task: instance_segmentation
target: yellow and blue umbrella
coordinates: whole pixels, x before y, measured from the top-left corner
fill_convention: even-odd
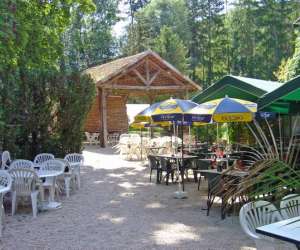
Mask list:
[[[252,121],[257,111],[257,104],[255,103],[244,100],[233,98],[226,97],[224,98],[218,99],[203,103],[196,107],[190,110],[189,111],[186,118],[192,121],[203,121],[208,119],[212,119],[213,121],[222,123],[223,122],[248,122]]]
[[[151,122],[139,122],[135,121],[133,122],[132,122],[129,126],[134,129],[141,129],[153,127],[167,127],[173,125],[169,122],[159,122],[155,123]]]
[[[196,107],[199,105],[198,104],[189,100],[175,99],[171,98],[169,99],[161,102],[156,105],[154,105],[151,113],[151,116],[154,122],[168,121],[172,122],[181,121],[185,121],[184,118],[184,114],[191,109]]]
[[[211,115],[204,115],[208,111],[205,109],[203,114],[199,117],[198,113],[194,116],[188,111],[192,109],[199,107],[199,104],[188,100],[176,99],[170,99],[161,102],[155,103],[145,109],[135,116],[133,126],[140,127],[145,125],[141,125],[143,122],[148,128],[152,124],[157,124],[161,126],[168,126],[174,124],[178,126],[200,126],[205,124],[211,122]],[[197,108],[197,112],[200,110]]]
[[[134,129],[142,129],[146,128],[150,126],[150,123],[146,122],[132,122],[129,126]]]
[[[151,116],[153,112],[156,108],[158,105],[159,107],[160,102],[159,102],[151,105],[139,113],[134,117],[134,123],[139,123],[143,122],[148,123],[153,123]]]

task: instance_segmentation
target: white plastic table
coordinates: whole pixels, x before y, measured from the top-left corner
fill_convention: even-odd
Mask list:
[[[198,170],[198,172],[210,174],[220,175],[222,174],[235,177],[246,177],[249,173],[247,171],[233,170],[235,169],[231,170],[227,170],[217,171],[217,169],[210,169],[206,170]]]
[[[0,223],[0,236],[2,235],[2,231],[1,231],[3,227],[2,222],[3,224],[3,218],[3,217],[5,213],[3,205],[3,198],[6,193],[10,191],[10,187],[5,186],[1,185],[0,186],[0,220],[1,220]]]
[[[0,200],[1,198],[0,203],[1,204],[0,208],[0,210],[3,202],[3,197],[6,193],[10,191],[10,188],[5,186],[0,185]]]
[[[284,220],[274,223],[263,226],[256,228],[256,232],[258,233],[284,241],[289,242],[295,244],[298,249],[300,249],[300,216],[296,217]]]
[[[183,156],[180,154],[158,154],[153,156],[158,157],[173,159],[179,159],[177,160],[185,159],[183,160],[189,159],[193,159],[198,158],[198,156],[192,155],[183,154]]]
[[[56,181],[56,177],[57,177],[65,173],[63,171],[47,170],[37,170],[36,172],[39,178],[50,178],[52,181],[52,185],[55,186]],[[61,203],[59,202],[55,202],[54,198],[50,196],[50,201],[48,202],[42,201],[42,205],[41,209],[43,210],[56,209],[61,207]]]
[[[11,190],[10,189],[10,188],[5,186],[0,185],[0,194],[3,194]]]

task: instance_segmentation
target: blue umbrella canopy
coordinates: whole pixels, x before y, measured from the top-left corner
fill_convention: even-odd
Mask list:
[[[188,116],[190,120],[195,121],[202,121],[206,120],[211,119],[216,122],[248,122],[253,120],[254,116],[257,111],[257,104],[255,103],[244,100],[226,97],[224,98],[218,99],[203,103],[196,107],[190,110],[186,116]]]
[[[151,116],[154,122],[167,121],[175,122],[176,121],[184,121],[184,114],[191,109],[196,107],[199,105],[198,104],[189,100],[177,99],[170,98],[170,99],[164,101],[157,104],[153,110],[153,111]]]
[[[134,117],[134,122],[138,123],[143,122],[149,123],[153,122],[153,121],[151,117],[151,116],[153,112],[156,108],[156,107],[160,105],[161,102],[157,102],[159,103],[155,103],[151,105],[139,113]]]
[[[170,99],[161,102],[155,103],[151,105],[147,108],[135,116],[135,122],[147,122],[151,123],[156,122],[162,122],[167,121],[171,122],[180,121],[184,120],[184,114],[189,110],[198,106],[198,104],[189,100],[177,99],[170,98]],[[189,122],[193,122],[191,121],[186,121]]]

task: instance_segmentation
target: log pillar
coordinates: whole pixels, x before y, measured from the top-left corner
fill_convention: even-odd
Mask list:
[[[187,88],[185,91],[185,99],[188,100],[189,98],[189,93]]]
[[[151,93],[149,93],[148,95],[147,93],[147,98],[149,102],[150,105],[154,103],[155,97],[155,95]]]
[[[103,87],[100,92],[101,92],[101,123],[102,121],[101,131],[100,144],[102,148],[106,147],[107,143],[107,134],[108,136],[107,127],[107,94],[105,89]]]

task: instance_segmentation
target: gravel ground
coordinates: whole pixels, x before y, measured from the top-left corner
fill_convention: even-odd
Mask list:
[[[172,198],[173,193],[177,188],[176,184],[169,185],[149,183],[149,170],[139,162],[132,162],[124,161],[110,149],[102,149],[90,146],[84,150],[85,164],[82,170],[82,188],[74,192],[68,200],[64,195],[61,199],[63,208],[53,211],[41,212],[36,219],[32,219],[31,210],[23,207],[19,208],[16,215],[12,217],[8,212],[5,221],[5,226],[0,244],[0,249],[205,249],[209,250],[224,249],[232,250],[239,249],[255,249],[254,244],[242,231],[236,216],[229,217],[224,220],[220,220],[220,208],[217,203],[213,208],[209,217],[201,208],[205,207],[206,197],[206,188],[204,184],[199,192],[195,183],[191,182],[186,185],[189,199],[179,200]],[[7,205],[6,211],[10,211]]]

